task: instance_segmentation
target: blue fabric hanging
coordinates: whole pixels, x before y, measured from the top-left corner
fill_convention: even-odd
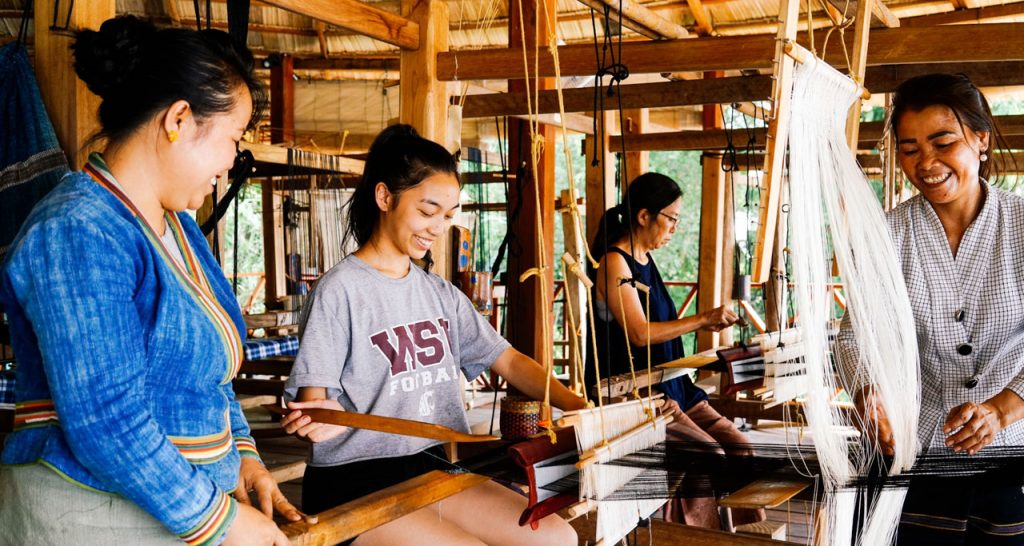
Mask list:
[[[58,184],[63,175],[69,171],[66,158],[57,140],[55,132],[44,107],[34,74],[24,47],[17,41],[0,48],[0,264],[8,248],[33,206]]]

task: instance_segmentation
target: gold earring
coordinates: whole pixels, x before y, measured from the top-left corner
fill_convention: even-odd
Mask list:
[[[172,130],[168,132],[168,136],[167,134],[168,141],[172,143],[176,141],[179,135],[177,130]]]

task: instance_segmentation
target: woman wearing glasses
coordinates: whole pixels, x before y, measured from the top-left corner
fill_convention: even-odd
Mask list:
[[[595,284],[595,336],[601,375],[605,378],[630,371],[629,354],[631,349],[635,371],[646,370],[649,344],[650,364],[656,365],[684,357],[681,335],[703,329],[717,332],[735,323],[739,317],[725,305],[688,317],[678,318],[676,309],[650,252],[668,244],[676,230],[682,205],[682,192],[674,180],[659,173],[646,173],[632,180],[623,203],[608,210],[603,216],[591,248],[600,265],[589,273]],[[731,453],[745,452],[746,439],[730,420],[726,419],[710,406],[705,392],[693,384],[688,375],[655,386],[678,406],[675,421],[668,426],[672,439],[698,442],[708,445],[729,445]],[[714,498],[695,498],[670,503],[666,518],[696,526],[718,528],[720,524]],[[592,391],[597,387],[592,353],[588,352],[584,375],[586,384]],[[734,524],[761,520],[763,516],[754,511],[733,514]],[[621,279],[633,279],[649,288],[649,316],[647,310],[648,296]],[[627,349],[627,336],[631,347]]]

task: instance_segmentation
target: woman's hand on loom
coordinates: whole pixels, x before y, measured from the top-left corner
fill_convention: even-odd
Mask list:
[[[739,317],[733,310],[726,306],[722,306],[700,313],[700,318],[702,322],[701,328],[713,332],[717,332],[732,325],[738,321]]]
[[[866,435],[881,451],[885,456],[893,456],[895,445],[892,429],[880,396],[876,392],[871,385],[863,388],[855,398],[855,403],[860,419],[855,421],[861,432]]]
[[[271,519],[275,510],[290,521],[297,521],[303,518],[301,514],[287,499],[280,490],[276,482],[269,472],[258,460],[248,457],[242,457],[240,466],[239,479],[234,495],[241,504],[251,505],[250,493],[255,493],[262,513]]]
[[[272,520],[258,510],[249,505],[239,503],[236,517],[229,530],[222,545],[227,546],[290,546],[290,541]]]
[[[964,451],[970,455],[975,454],[994,440],[997,434],[1005,428],[1021,419],[1024,414],[1024,400],[1010,389],[1005,389],[982,404],[969,402],[956,407],[951,410],[944,424],[943,431],[947,436],[945,445],[957,453]]]
[[[287,405],[289,409],[296,410],[285,416],[281,423],[282,428],[288,433],[314,443],[321,442],[334,438],[346,431],[349,427],[313,422],[310,417],[302,414],[301,410],[305,408],[319,408],[340,411],[345,411],[336,400],[312,400],[303,402],[289,402]]]

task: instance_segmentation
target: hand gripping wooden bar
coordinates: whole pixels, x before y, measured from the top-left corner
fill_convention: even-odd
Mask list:
[[[267,404],[264,408],[272,413],[284,416],[294,411],[300,411],[315,422],[330,424],[407,436],[411,436],[453,442],[485,442],[501,439],[495,436],[467,434],[441,425],[410,420],[351,412],[314,408],[309,408],[298,410],[290,410]]]

